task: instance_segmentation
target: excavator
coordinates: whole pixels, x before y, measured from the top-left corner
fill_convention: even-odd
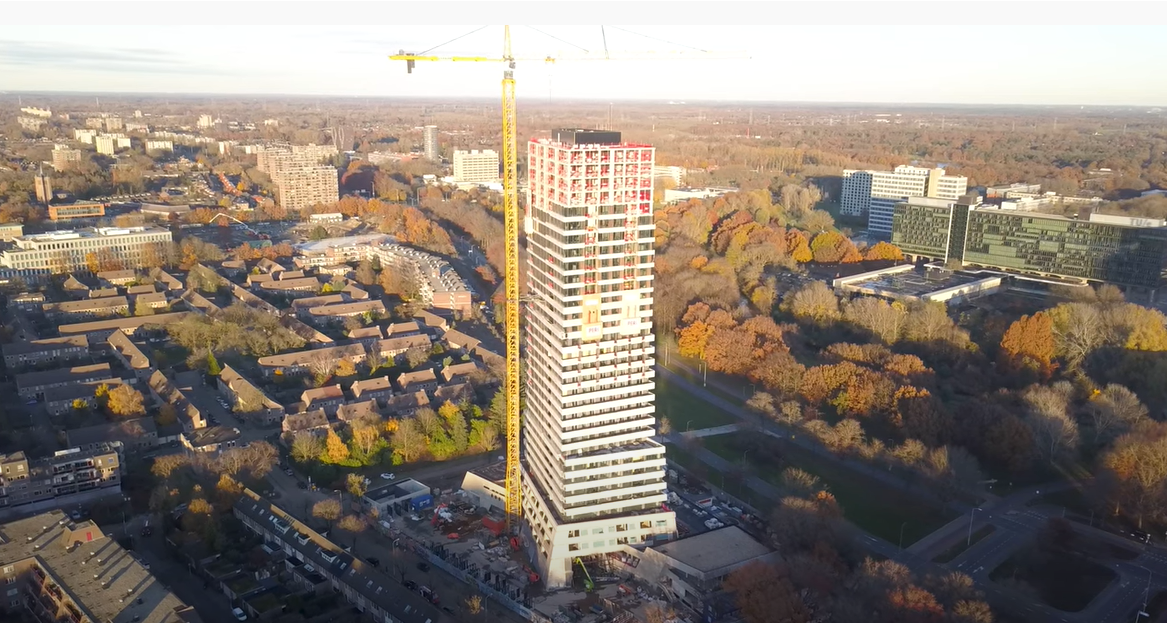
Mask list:
[[[586,567],[580,557],[576,557],[574,562],[580,566],[584,574],[584,584],[586,592],[591,592],[594,590],[595,586]]]

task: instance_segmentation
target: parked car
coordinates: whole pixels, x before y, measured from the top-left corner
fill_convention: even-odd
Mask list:
[[[238,621],[243,621],[247,620],[247,616],[245,612],[240,608],[236,607],[232,609],[232,613]]]
[[[380,563],[379,559],[375,557],[366,557],[366,561],[375,568],[379,567]]]
[[[394,473],[383,473],[379,475],[381,476],[380,477],[385,480],[394,480],[396,477]]]
[[[417,590],[418,586],[416,583],[410,580],[403,581],[403,584],[408,590]]]
[[[427,563],[423,562],[418,562],[417,567],[420,571],[424,572],[428,572],[430,570],[430,566]]]

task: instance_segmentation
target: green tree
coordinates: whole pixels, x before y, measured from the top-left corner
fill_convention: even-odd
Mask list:
[[[207,373],[212,376],[219,376],[222,371],[221,367],[214,354],[212,351],[208,350],[206,359],[207,361]]]

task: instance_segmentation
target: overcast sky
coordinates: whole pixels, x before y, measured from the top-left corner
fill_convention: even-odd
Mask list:
[[[1162,106],[1167,103],[1167,82],[1159,74],[1167,64],[1167,30],[1162,27],[937,27],[606,26],[607,46],[611,52],[670,53],[706,50],[751,58],[652,61],[564,62],[549,68],[537,60],[518,63],[518,98],[569,98],[675,100],[1045,104]],[[497,97],[502,65],[479,63],[420,63],[412,75],[386,57],[400,49],[418,53],[475,29],[465,26],[290,27],[0,26],[0,89],[11,91],[59,91],[475,97]],[[514,55],[542,58],[548,54],[603,51],[600,26],[513,27]],[[497,56],[501,53],[502,26],[491,26],[432,52]]]

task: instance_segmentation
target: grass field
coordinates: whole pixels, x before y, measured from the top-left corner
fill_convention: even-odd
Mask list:
[[[768,445],[766,451],[756,450],[756,441],[750,438],[751,433],[741,432],[732,434],[708,437],[703,440],[707,449],[737,464],[745,459],[759,477],[781,487],[781,472],[788,467],[796,467],[816,475],[836,499],[842,508],[846,519],[863,529],[894,544],[899,544],[901,528],[903,532],[903,546],[906,547],[952,520],[957,515],[945,509],[858,473],[834,461],[791,444],[767,437]]]
[[[1111,569],[1075,554],[1062,551],[1048,551],[1038,557],[1030,550],[1023,550],[1016,553],[991,572],[990,577],[993,581],[1007,584],[1019,581],[1031,588],[1043,602],[1056,609],[1066,612],[1076,612],[1082,610],[1116,577]]]
[[[674,385],[659,375],[656,380],[656,414],[658,418],[668,418],[674,431],[681,432],[721,426],[736,423],[737,418]]]

